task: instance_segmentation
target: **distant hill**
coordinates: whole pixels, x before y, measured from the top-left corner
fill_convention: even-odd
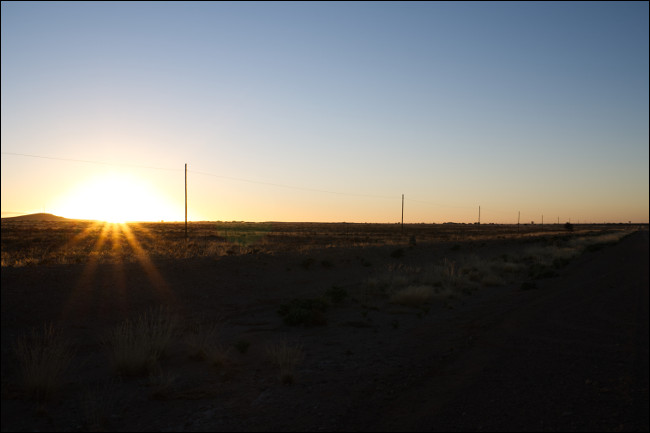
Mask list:
[[[21,221],[65,221],[69,220],[69,219],[51,214],[47,213],[35,213],[37,214],[32,214],[13,217],[2,218],[2,220]]]

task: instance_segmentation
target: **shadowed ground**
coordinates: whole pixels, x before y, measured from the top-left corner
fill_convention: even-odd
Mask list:
[[[327,325],[310,328],[283,325],[277,307],[296,297],[320,296],[334,285],[354,291],[370,275],[385,267],[408,266],[449,258],[459,251],[448,244],[417,245],[394,258],[395,246],[337,249],[270,255],[249,255],[136,263],[2,268],[2,430],[81,431],[92,427],[83,416],[89,400],[87,389],[102,389],[91,398],[106,414],[99,428],[120,431],[294,431],[311,430],[363,431],[384,430],[413,431],[481,430],[528,431],[648,431],[648,231],[638,231],[618,242],[577,258],[554,277],[537,280],[535,290],[521,290],[519,284],[483,288],[445,303],[433,303],[426,312],[385,303],[367,305],[348,299],[327,311]],[[161,362],[161,369],[169,378],[169,386],[158,390],[144,377],[118,378],[110,368],[101,339],[111,327],[128,317],[132,318],[154,304],[174,307],[185,324],[169,354]],[[62,327],[74,343],[76,355],[72,369],[56,398],[41,405],[29,400],[20,392],[18,366],[10,348],[19,334],[50,321]],[[228,346],[244,340],[251,345],[246,354],[233,350],[229,366],[220,369],[189,358],[186,344],[189,324],[198,322],[220,324],[219,341]],[[299,343],[306,354],[292,385],[282,384],[264,355],[267,344],[282,340]],[[460,251],[500,253],[504,243],[462,243]]]
[[[628,431],[648,431],[648,232],[644,231],[627,238],[620,244],[584,259],[563,277],[541,283],[539,291],[525,292],[476,306],[475,310],[466,311],[460,325],[468,330],[469,345],[446,361],[437,362],[435,353],[428,353],[431,364],[412,387],[401,393],[374,419],[367,419],[358,427],[367,430],[475,430]],[[444,330],[422,327],[415,334],[422,343],[422,355],[427,356],[426,342],[441,338]]]

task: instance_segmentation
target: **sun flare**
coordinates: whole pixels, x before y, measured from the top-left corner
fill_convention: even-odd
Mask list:
[[[63,197],[56,211],[60,215],[70,218],[98,220],[113,223],[123,223],[131,221],[142,221],[179,220],[181,215],[168,201],[152,187],[140,179],[120,173],[111,173],[86,180]]]

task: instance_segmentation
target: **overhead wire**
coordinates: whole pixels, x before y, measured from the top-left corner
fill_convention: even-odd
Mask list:
[[[314,192],[346,196],[390,200],[396,200],[400,196],[388,196],[346,192],[304,187],[250,179],[221,175],[204,171],[200,171],[188,169],[189,173],[223,179],[236,181],[303,191]],[[3,155],[18,156],[51,160],[83,163],[110,166],[117,166],[146,169],[173,171],[182,171],[185,169],[177,168],[161,167],[127,163],[122,163],[58,157],[12,152],[0,152]],[[415,199],[409,198],[406,196],[404,201],[423,204],[432,206],[449,208],[472,209],[473,206],[448,205]]]

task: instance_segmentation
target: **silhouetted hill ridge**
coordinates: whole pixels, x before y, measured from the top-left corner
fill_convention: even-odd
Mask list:
[[[21,215],[21,216],[2,218],[2,220],[25,221],[67,221],[68,219],[66,218],[47,213],[34,213],[36,214]]]

